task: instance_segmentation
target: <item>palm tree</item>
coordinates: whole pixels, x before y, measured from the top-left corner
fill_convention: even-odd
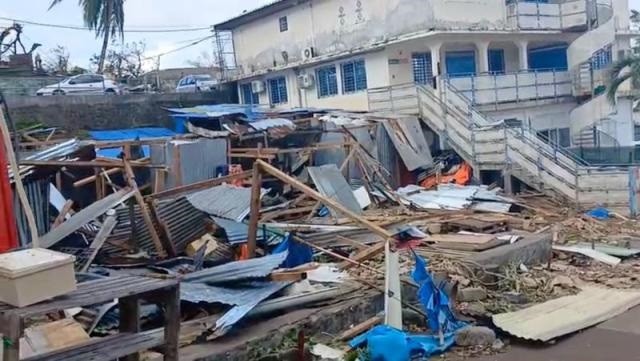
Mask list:
[[[79,0],[78,3],[83,9],[83,19],[86,26],[91,30],[96,31],[96,37],[102,36],[103,40],[102,48],[98,64],[98,73],[102,73],[104,69],[104,64],[110,37],[114,37],[119,34],[122,39],[124,36],[124,0]],[[49,9],[63,1],[61,0],[52,0]]]
[[[616,94],[621,84],[630,79],[631,87],[633,89],[640,89],[640,55],[634,54],[629,54],[629,55],[619,60],[614,63],[610,72],[609,83],[607,91],[607,97],[612,104],[615,103]]]

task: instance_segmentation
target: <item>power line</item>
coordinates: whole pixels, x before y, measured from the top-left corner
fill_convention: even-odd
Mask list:
[[[203,31],[205,30],[210,31],[212,27],[206,26],[208,27],[185,28],[173,29],[134,29],[128,28],[123,30],[126,33],[166,33],[189,32]],[[89,29],[85,27],[71,25],[51,24],[31,21],[4,17],[0,17],[0,20],[4,20],[16,22],[22,24],[26,24],[45,27],[65,29],[74,30],[79,30],[86,31]]]
[[[184,46],[170,50],[160,54],[158,54],[141,59],[143,60],[147,60],[154,59],[173,53],[180,51],[185,49],[199,44],[205,41],[214,37],[214,35],[211,35],[206,37],[202,38]]]

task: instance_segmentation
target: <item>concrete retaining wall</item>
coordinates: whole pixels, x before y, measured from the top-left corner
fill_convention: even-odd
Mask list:
[[[59,127],[71,132],[89,129],[105,129],[128,128],[140,126],[163,126],[172,127],[171,121],[165,108],[176,107],[189,107],[199,105],[237,102],[236,91],[222,90],[217,92],[197,93],[134,94],[108,96],[102,95],[86,95],[42,97],[33,96],[15,97],[7,96],[7,101],[11,117],[16,124],[24,123],[39,122],[49,126]]]

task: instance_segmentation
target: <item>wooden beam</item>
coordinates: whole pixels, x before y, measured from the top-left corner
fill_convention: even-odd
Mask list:
[[[136,182],[134,173],[128,160],[124,161],[126,180],[134,192],[134,197],[140,208],[143,219],[148,229],[157,253],[161,258],[165,258],[167,254],[157,233],[148,209],[143,197]]]
[[[19,165],[39,166],[70,167],[89,167],[93,168],[98,167],[110,168],[113,167],[123,168],[125,167],[124,163],[120,161],[111,162],[103,161],[56,161],[48,160],[50,161],[28,160],[21,160]],[[167,168],[163,165],[154,165],[147,163],[130,162],[129,167],[154,168]]]
[[[365,260],[369,259],[380,253],[384,251],[386,242],[380,242],[361,250],[357,252],[348,259],[360,263]],[[344,262],[338,266],[344,269],[349,268],[354,265],[352,262]]]
[[[344,341],[349,340],[363,333],[373,327],[383,322],[383,317],[379,316],[375,316],[365,321],[360,323],[341,333],[337,338],[338,341]]]
[[[147,196],[149,198],[159,199],[160,198],[172,197],[212,187],[225,183],[228,183],[235,180],[248,178],[252,175],[252,171],[247,171],[240,173],[231,175],[207,180],[195,183],[188,185],[177,187]]]
[[[117,173],[122,172],[122,168],[113,168],[103,172],[99,175],[95,175],[84,178],[77,181],[73,183],[73,186],[77,188],[77,187],[81,187],[91,183],[95,181],[98,177],[106,175],[112,175]]]
[[[66,215],[70,212],[74,202],[74,201],[70,199],[66,201],[58,215],[55,219],[52,225],[51,229],[53,229],[57,227],[64,222]]]
[[[279,211],[275,211],[262,214],[260,221],[264,222],[272,220],[282,216],[295,214],[306,213],[311,211],[315,208],[312,206],[307,207],[292,208]]]
[[[255,258],[256,243],[258,227],[258,223],[260,215],[260,207],[261,203],[260,200],[262,179],[262,175],[260,171],[260,166],[257,162],[253,164],[252,177],[252,183],[250,205],[250,215],[247,247],[248,245],[248,258]]]
[[[117,223],[117,218],[115,212],[111,210],[106,214],[108,214],[96,236],[90,245],[89,248],[91,252],[86,262],[80,270],[80,272],[86,272],[109,236],[111,234]]]
[[[338,202],[324,196],[303,183],[261,160],[257,160],[255,163],[260,167],[260,169],[297,189],[312,198],[339,212],[344,214],[355,222],[370,230],[374,233],[386,239],[393,239],[391,233],[376,224],[371,222],[348,209]]]

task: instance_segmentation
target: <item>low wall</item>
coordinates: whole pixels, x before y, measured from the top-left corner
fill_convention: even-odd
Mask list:
[[[7,102],[12,119],[16,125],[37,122],[50,126],[62,128],[70,132],[75,132],[79,130],[128,128],[142,126],[164,126],[172,128],[171,120],[165,108],[178,107],[187,107],[210,104],[231,103],[237,103],[237,96],[234,91],[222,90],[216,92],[194,93],[136,94],[114,95],[110,96],[104,95],[51,96],[47,97],[30,96],[16,97],[7,96]]]

